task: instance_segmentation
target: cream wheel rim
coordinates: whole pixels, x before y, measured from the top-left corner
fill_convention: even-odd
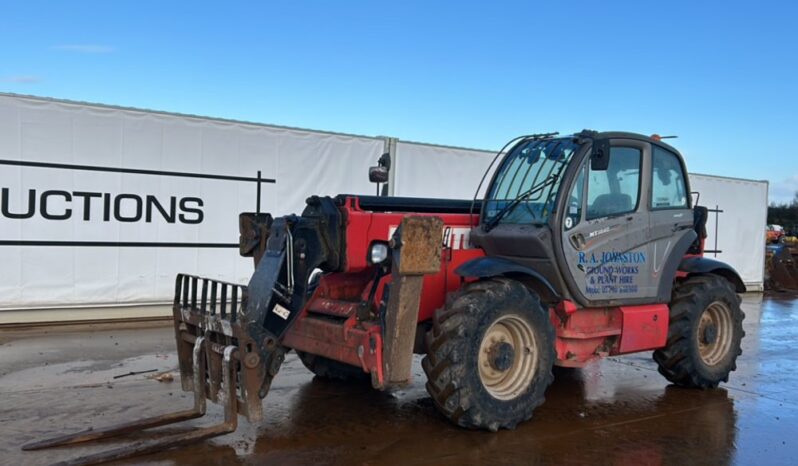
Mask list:
[[[507,315],[499,318],[487,329],[480,344],[478,362],[481,383],[491,396],[500,400],[509,400],[515,398],[525,391],[533,379],[538,365],[538,353],[536,343],[535,332],[527,321],[517,315]]]
[[[727,304],[719,301],[715,301],[706,308],[702,314],[699,322],[696,337],[699,354],[704,363],[710,366],[714,366],[718,364],[726,357],[732,346],[733,332],[733,320],[731,310]]]

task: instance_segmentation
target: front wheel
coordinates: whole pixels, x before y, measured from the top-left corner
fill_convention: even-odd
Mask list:
[[[659,372],[674,384],[687,387],[714,388],[722,381],[727,383],[729,373],[736,369],[736,358],[742,353],[741,343],[744,333],[742,323],[745,316],[740,307],[740,300],[731,283],[721,277],[714,275],[703,275],[689,278],[675,286],[670,305],[670,319],[667,344],[665,348],[655,351],[653,356],[658,365]]]
[[[554,331],[548,316],[537,295],[518,282],[507,279],[494,279],[466,285],[463,291],[451,304],[435,313],[432,328],[426,335],[427,354],[421,364],[428,378],[427,389],[439,411],[456,424],[463,427],[495,431],[501,428],[512,429],[519,423],[530,418],[535,408],[543,403],[545,391],[553,380],[552,368],[555,357],[554,344]]]

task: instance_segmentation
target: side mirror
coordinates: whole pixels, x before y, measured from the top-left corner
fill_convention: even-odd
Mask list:
[[[373,183],[385,183],[389,181],[389,171],[387,167],[381,166],[373,166],[369,168],[369,181]]]
[[[605,139],[603,140],[595,140],[593,143],[590,159],[590,168],[594,171],[606,171],[609,165],[610,157],[610,145],[609,140]]]

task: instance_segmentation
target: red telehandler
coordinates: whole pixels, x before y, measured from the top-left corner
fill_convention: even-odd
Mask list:
[[[255,422],[262,419],[261,404],[288,351],[294,350],[305,365],[318,376],[345,379],[369,378],[374,388],[382,390],[410,382],[413,353],[422,354],[428,392],[442,415],[461,427],[489,430],[510,429],[531,417],[553,379],[552,366],[580,367],[600,357],[652,350],[661,374],[675,385],[710,389],[727,380],[741,351],[743,313],[738,295],[746,290],[738,274],[727,264],[703,257],[706,209],[692,205],[686,169],[680,153],[656,136],[586,130],[574,135],[543,134],[518,137],[500,151],[482,201],[345,195],[309,198],[303,214],[273,218],[268,214],[240,214],[240,254],[254,258],[255,271],[247,287],[183,274],[176,278],[174,320],[183,389],[196,395],[193,409],[28,444],[26,450],[107,437],[203,416],[206,398],[225,406],[225,423],[141,442],[75,460],[74,464],[88,464],[150,452],[234,431],[239,414]],[[370,172],[372,181],[386,181],[387,162]]]

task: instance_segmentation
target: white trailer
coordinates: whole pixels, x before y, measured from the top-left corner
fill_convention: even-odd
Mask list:
[[[707,226],[706,256],[716,258],[733,266],[738,272],[750,291],[762,291],[764,282],[766,233],[768,194],[768,182],[699,174],[689,174],[691,190],[698,193],[698,204],[707,207],[709,211]]]
[[[394,138],[361,136],[0,93],[0,324],[10,323],[113,318],[143,318],[168,315],[175,274],[185,272],[233,282],[247,283],[253,264],[237,255],[237,213],[262,210],[278,215],[301,212],[307,195],[374,194],[375,187],[367,179],[368,168],[387,150],[393,157],[391,193],[398,196],[471,198],[494,154],[486,151],[400,141]],[[693,189],[701,192],[701,202],[718,214],[710,213],[708,249],[718,250],[717,257],[738,268],[745,282],[754,289],[762,289],[767,183],[691,174]]]

